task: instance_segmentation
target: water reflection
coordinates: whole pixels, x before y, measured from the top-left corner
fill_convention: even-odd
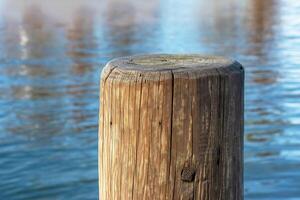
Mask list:
[[[252,48],[249,52],[250,54],[259,56],[262,58],[269,57],[265,54],[268,54],[269,48],[273,46],[274,34],[274,29],[278,22],[278,8],[279,10],[278,0],[266,0],[262,1],[258,0],[254,0],[250,2],[249,11],[250,15],[248,18],[248,23],[249,29],[248,27],[249,40]]]
[[[270,199],[275,196],[281,199],[294,199],[300,196],[299,155],[298,147],[300,143],[299,128],[300,123],[299,102],[300,88],[297,51],[299,52],[299,19],[300,2],[293,0],[257,0],[193,1],[177,1],[158,0],[146,2],[127,0],[83,1],[55,0],[51,1],[25,0],[0,1],[4,6],[3,16],[0,22],[0,112],[0,192],[0,199],[97,199],[97,141],[98,85],[100,71],[105,62],[114,57],[147,52],[192,52],[224,55],[238,59],[246,66],[245,189],[246,199]]]
[[[94,18],[92,10],[87,7],[83,7],[76,11],[75,14],[74,19],[71,24],[67,31],[68,46],[68,50],[67,55],[72,59],[74,63],[72,67],[72,73],[78,74],[82,74],[88,71],[92,70],[92,63],[88,63],[88,59],[94,56],[92,50],[97,49],[97,43],[96,39],[94,35]]]
[[[96,91],[96,85],[88,82],[81,83],[67,74],[70,71],[76,74],[81,74],[92,66],[91,61],[87,59],[91,57],[76,52],[82,50],[88,50],[92,48],[90,40],[93,33],[93,24],[82,15],[88,13],[88,9],[80,9],[75,18],[74,22],[66,32],[62,27],[57,28],[56,25],[60,23],[54,20],[44,13],[39,4],[31,4],[28,7],[24,7],[24,13],[19,24],[14,21],[11,27],[18,27],[18,29],[10,30],[6,32],[9,38],[4,44],[8,46],[14,44],[17,51],[10,51],[6,52],[8,58],[16,58],[17,64],[8,66],[3,70],[8,78],[5,96],[13,101],[9,111],[14,111],[6,121],[12,121],[16,120],[19,123],[6,123],[4,126],[7,132],[22,134],[37,139],[47,136],[51,136],[64,133],[66,127],[73,126],[75,130],[80,129],[73,125],[79,125],[87,122],[83,118],[94,116],[82,106],[90,107],[90,103],[78,101],[78,99],[83,99],[91,96],[92,89]],[[85,126],[96,129],[95,124]],[[10,34],[17,32],[16,37],[10,37]],[[67,31],[67,40],[63,37]],[[65,46],[69,45],[67,53]],[[75,124],[71,119],[75,118]],[[73,62],[66,58],[70,57]],[[73,103],[73,98],[77,101]],[[19,100],[26,101],[20,103]],[[80,124],[78,118],[81,118]]]
[[[246,13],[246,8],[250,5],[239,3],[239,0],[223,1],[222,2],[215,0],[207,2],[203,1],[199,1],[200,8],[206,8],[199,12],[197,7],[197,17],[199,21],[199,33],[202,33],[200,39],[205,45],[209,47],[214,51],[220,45],[225,46],[217,51],[221,54],[232,54],[236,54],[241,51],[245,42],[246,33],[244,25],[242,24],[245,19],[244,13]]]
[[[147,47],[143,47],[150,37],[153,42],[153,35],[155,27],[154,26],[157,20],[156,18],[155,18],[159,8],[159,4],[158,0],[140,2],[131,0],[109,0],[111,1],[106,1],[105,8],[103,15],[103,25],[106,29],[103,29],[105,35],[105,39],[107,43],[107,49],[112,56],[123,56],[132,54],[137,49],[143,53],[147,51]]]

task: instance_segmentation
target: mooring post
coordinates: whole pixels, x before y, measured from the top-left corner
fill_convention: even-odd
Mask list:
[[[155,54],[119,58],[108,63],[102,73],[101,81],[99,135],[99,196],[101,200],[236,200],[243,200],[243,144],[244,72],[243,68],[238,62],[221,57],[194,55],[175,55]]]

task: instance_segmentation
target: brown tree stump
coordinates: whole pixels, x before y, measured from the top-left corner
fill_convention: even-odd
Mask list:
[[[99,195],[101,200],[180,200],[239,200],[243,199],[243,114],[244,72],[242,67],[238,62],[220,57],[193,55],[142,55],[116,59],[108,63],[102,73],[101,82],[99,136]]]

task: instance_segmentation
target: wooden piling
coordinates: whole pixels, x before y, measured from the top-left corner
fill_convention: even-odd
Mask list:
[[[244,70],[238,62],[221,57],[193,55],[160,55],[141,55],[116,59],[108,63],[102,73],[101,82],[99,136],[99,196],[101,200],[226,200],[243,200],[243,116]]]

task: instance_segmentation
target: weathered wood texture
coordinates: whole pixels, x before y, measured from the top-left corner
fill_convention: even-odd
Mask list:
[[[102,73],[101,82],[99,140],[99,195],[101,200],[167,200],[239,200],[243,199],[243,108],[244,72],[242,66],[237,62],[225,58],[194,55],[143,55],[117,59],[108,63]]]

